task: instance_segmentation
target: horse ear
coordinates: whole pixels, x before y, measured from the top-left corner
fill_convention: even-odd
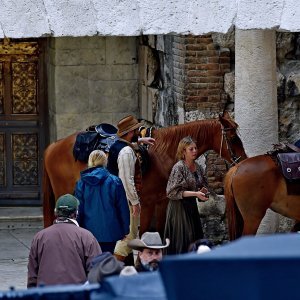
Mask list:
[[[145,119],[140,118],[139,117],[138,122],[142,123],[147,127],[151,127],[155,125],[153,122]]]
[[[238,126],[238,125],[231,117],[228,111],[224,111],[222,116],[220,113],[219,116],[219,120],[222,125],[226,128],[237,128]]]
[[[224,110],[222,114],[220,112],[219,115],[219,121],[222,122],[220,121],[224,119],[231,120],[232,120],[228,111]]]
[[[232,120],[232,119],[228,111],[224,110],[223,113],[222,117],[228,120]]]

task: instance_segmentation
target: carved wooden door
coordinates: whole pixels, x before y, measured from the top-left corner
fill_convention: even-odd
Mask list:
[[[44,99],[43,76],[43,49],[42,44],[34,41],[29,42],[21,41],[16,41],[0,40],[0,205],[37,205],[41,204],[41,185],[42,163],[42,155],[45,145],[44,122]]]

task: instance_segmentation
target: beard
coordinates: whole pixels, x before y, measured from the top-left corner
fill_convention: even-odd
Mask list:
[[[137,143],[138,142],[138,138],[139,136],[138,135],[134,135],[131,140],[132,143]]]
[[[146,270],[151,272],[153,271],[157,271],[159,268],[159,261],[157,260],[153,260],[149,262],[144,262],[146,261],[141,260],[141,263]]]

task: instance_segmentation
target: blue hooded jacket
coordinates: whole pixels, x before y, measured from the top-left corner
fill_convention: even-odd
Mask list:
[[[80,180],[76,183],[75,196],[80,200],[79,211],[77,219],[80,226],[92,232],[98,242],[114,242],[124,238],[129,232],[130,217],[128,204],[124,188],[120,178],[109,173],[108,170],[102,167],[93,167],[82,171]]]

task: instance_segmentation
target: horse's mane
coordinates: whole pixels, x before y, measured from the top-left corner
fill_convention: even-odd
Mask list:
[[[211,129],[216,126],[220,122],[216,119],[210,119],[208,120],[202,120],[194,121],[189,123],[171,126],[166,128],[156,129],[155,134],[156,142],[153,148],[153,150],[161,153],[167,151],[170,146],[176,150],[181,139],[185,136],[190,136],[196,140],[196,143],[198,139],[205,140],[209,138],[209,133]]]

